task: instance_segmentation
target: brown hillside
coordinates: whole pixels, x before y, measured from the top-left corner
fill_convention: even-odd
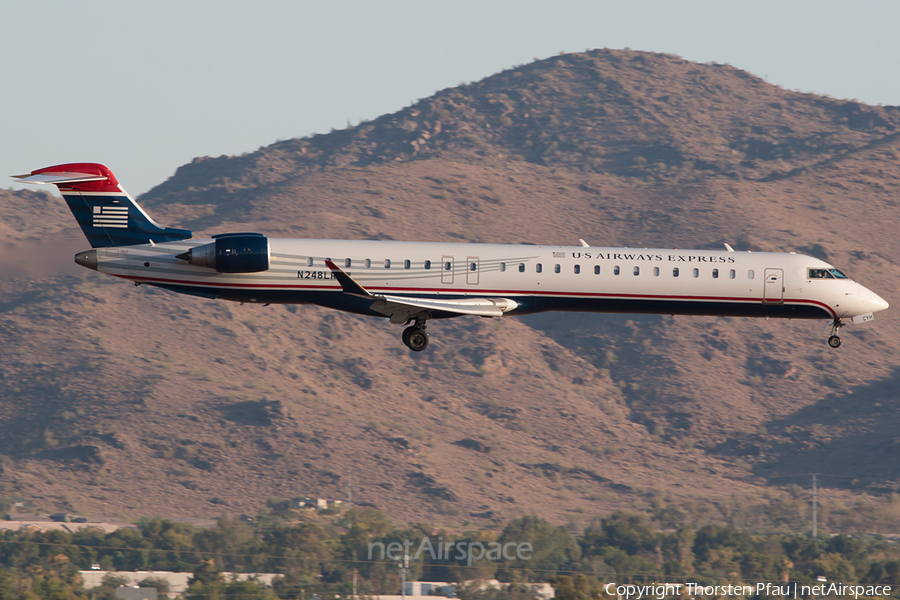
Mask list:
[[[219,206],[231,193],[292,180],[305,172],[330,167],[363,166],[424,159],[507,159],[541,165],[569,167],[582,171],[685,183],[703,180],[711,175],[740,179],[777,178],[798,169],[840,158],[849,152],[890,141],[900,128],[900,108],[880,107],[786,91],[728,65],[699,65],[674,56],[625,51],[601,50],[546,59],[495,75],[473,84],[444,90],[401,111],[331,134],[280,142],[243,156],[196,160],[146,195],[149,204],[176,193],[180,202],[202,202],[203,191],[214,191]]]
[[[700,519],[729,519],[762,528],[778,524],[740,506],[792,502],[783,487],[820,471],[834,512],[858,502],[860,515],[898,484],[896,469],[887,465],[897,448],[890,408],[897,402],[898,326],[895,308],[879,315],[874,323],[845,329],[846,344],[836,353],[824,345],[823,323],[608,315],[550,314],[494,322],[463,318],[432,325],[433,348],[414,357],[399,343],[399,329],[382,322],[305,307],[240,307],[135,287],[89,272],[11,273],[1,284],[2,403],[3,494],[37,496],[48,509],[67,505],[87,513],[210,515],[252,512],[270,497],[343,496],[351,469],[355,497],[404,520],[494,522],[532,511],[560,521],[583,521],[616,507],[645,508],[680,506]],[[666,55],[599,51],[549,59],[450,90],[350,130],[276,144],[244,156],[196,160],[140,199],[160,222],[210,233],[241,228],[277,236],[550,243],[575,243],[581,236],[594,245],[716,247],[727,241],[742,250],[794,250],[824,256],[896,305],[898,294],[899,111],[785,91],[728,66],[694,64]],[[0,193],[6,227],[30,233],[11,239],[21,263],[37,260],[26,238],[49,242],[76,228],[69,214],[48,211],[44,221],[29,220],[24,193]],[[70,268],[71,252],[42,250]],[[852,521],[844,512],[843,527],[869,527],[873,522]]]

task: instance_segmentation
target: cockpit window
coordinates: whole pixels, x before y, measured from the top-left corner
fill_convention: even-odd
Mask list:
[[[847,276],[837,269],[831,268],[826,269],[808,269],[808,275],[809,279],[848,279]]]

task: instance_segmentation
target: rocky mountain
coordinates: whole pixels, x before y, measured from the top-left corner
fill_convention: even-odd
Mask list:
[[[889,493],[896,490],[898,322],[894,309],[878,315],[874,323],[846,328],[845,345],[835,352],[825,346],[824,323],[654,316],[555,314],[491,321],[462,318],[431,325],[432,347],[414,356],[399,343],[399,329],[384,322],[307,307],[243,306],[184,297],[119,281],[71,265],[71,254],[86,245],[62,203],[41,193],[0,192],[5,249],[0,287],[0,495],[24,495],[43,507],[126,517],[145,515],[212,516],[255,512],[271,497],[320,496],[376,505],[397,520],[490,525],[530,512],[575,525],[620,507],[759,528],[803,528],[809,472],[820,472],[826,529],[894,528],[900,514]],[[207,234],[239,229],[291,237],[504,242],[679,247],[798,251],[826,258],[893,303],[898,291],[900,156],[900,110],[787,91],[730,66],[692,63],[669,55],[605,50],[550,58],[438,93],[398,112],[343,131],[273,144],[243,156],[196,159],[139,199],[158,221]]]

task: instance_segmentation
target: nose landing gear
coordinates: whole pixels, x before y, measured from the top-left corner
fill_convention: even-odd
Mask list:
[[[828,345],[832,348],[837,348],[841,346],[841,339],[839,336],[839,332],[842,325],[840,319],[834,319],[831,329],[831,334],[828,340]]]
[[[411,350],[415,352],[421,352],[426,348],[429,342],[429,338],[426,329],[426,320],[421,318],[417,318],[415,325],[409,327],[404,330],[402,335],[402,339],[405,345]]]

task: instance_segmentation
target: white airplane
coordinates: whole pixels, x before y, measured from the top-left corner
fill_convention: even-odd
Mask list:
[[[208,239],[191,239],[191,231],[158,226],[124,190],[109,169],[100,164],[76,163],[48,167],[15,177],[23,182],[56,185],[94,249],[76,254],[75,263],[103,273],[189,295],[241,302],[311,304],[387,319],[396,324],[413,324],[403,331],[402,341],[413,351],[423,351],[428,344],[427,320],[467,315],[498,317],[549,311],[575,311],[812,319],[828,319],[831,324],[828,344],[835,349],[842,343],[838,334],[845,320],[864,323],[889,306],[886,301],[823,260],[797,253],[737,252],[726,244],[727,251],[591,247],[583,241],[576,247],[455,243],[295,239],[270,238],[258,233],[224,233]]]

